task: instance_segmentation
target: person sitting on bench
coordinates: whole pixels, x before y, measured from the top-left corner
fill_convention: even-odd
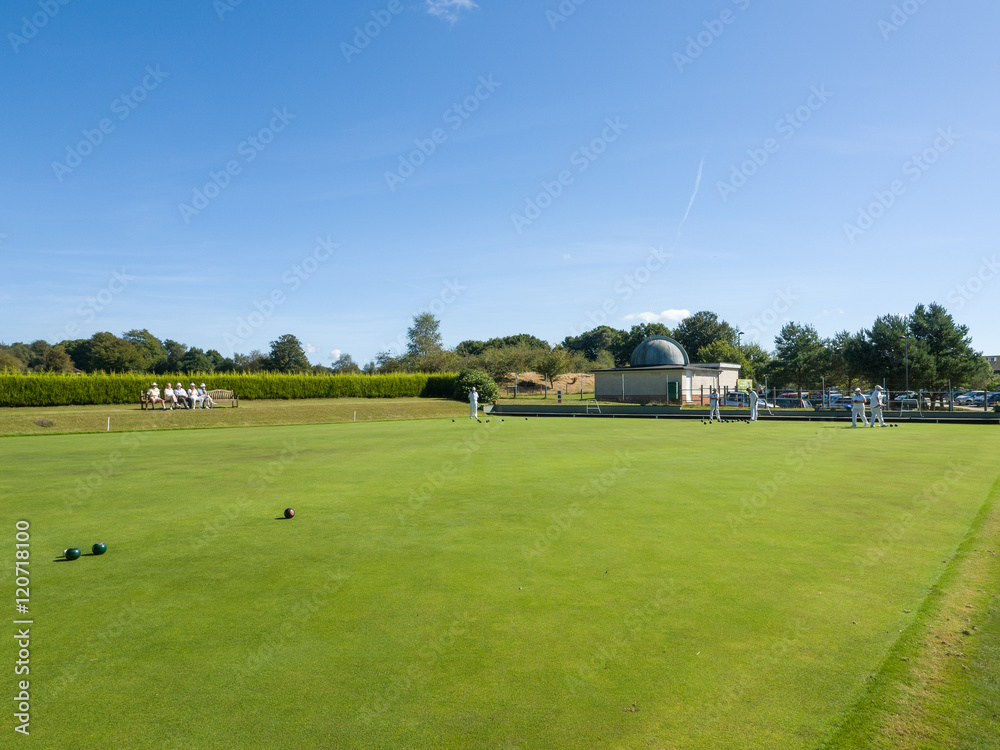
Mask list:
[[[151,387],[147,390],[147,397],[152,409],[154,409],[157,402],[161,403],[163,409],[166,410],[167,406],[163,398],[161,398],[160,391],[156,382],[153,382]]]

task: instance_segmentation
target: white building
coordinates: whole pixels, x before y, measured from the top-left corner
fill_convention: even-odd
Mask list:
[[[712,386],[721,392],[737,390],[740,365],[735,363],[690,363],[687,353],[679,343],[669,337],[658,336],[645,339],[632,354],[629,367],[595,370],[595,396],[598,400],[642,403],[657,402],[706,403]]]

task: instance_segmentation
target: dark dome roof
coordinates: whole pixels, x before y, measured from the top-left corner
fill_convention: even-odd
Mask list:
[[[677,342],[671,338],[663,336],[654,336],[646,339],[635,349],[629,362],[632,367],[644,367],[666,365],[689,365],[689,358],[683,347]]]

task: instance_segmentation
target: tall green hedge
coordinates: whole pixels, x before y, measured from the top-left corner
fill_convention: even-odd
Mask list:
[[[59,374],[0,374],[0,406],[42,406],[138,403],[141,392],[149,388],[153,381],[159,382],[161,391],[167,382],[184,384],[205,382],[208,390],[221,389],[232,390],[241,399],[374,398],[423,397],[449,398],[453,395],[457,374],[321,375],[302,375],[275,373],[234,374],[174,373],[159,375],[112,374],[63,375]]]

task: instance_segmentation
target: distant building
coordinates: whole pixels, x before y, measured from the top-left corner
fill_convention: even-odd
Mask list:
[[[687,353],[678,342],[669,337],[657,336],[645,339],[633,352],[629,367],[595,370],[595,396],[598,400],[640,403],[678,401],[689,403],[700,403],[707,398],[712,386],[721,392],[737,390],[740,365],[735,363],[691,363]]]
[[[984,357],[990,365],[995,375],[1000,373],[1000,355],[993,355],[991,356],[984,356]]]

